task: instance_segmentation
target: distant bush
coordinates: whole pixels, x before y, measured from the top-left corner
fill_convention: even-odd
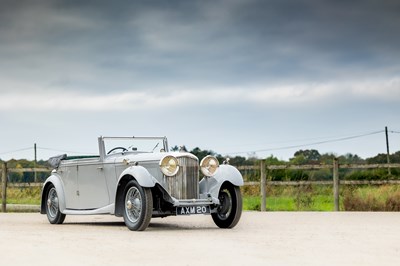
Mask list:
[[[387,200],[386,198],[385,210],[388,211],[400,211],[400,190],[399,190],[388,196]]]
[[[297,210],[306,210],[311,208],[311,207],[314,203],[313,186],[311,185],[302,185],[298,187],[297,186],[296,194],[294,200]]]
[[[31,204],[38,205],[40,204],[41,188],[42,187],[21,187],[19,188],[7,188],[7,203],[10,204]]]
[[[385,185],[383,186],[361,186],[347,188],[343,195],[343,206],[345,211],[400,211],[400,186],[394,185]]]
[[[261,192],[260,187],[260,185],[246,185],[241,188],[242,192],[243,195],[250,196],[259,196]]]

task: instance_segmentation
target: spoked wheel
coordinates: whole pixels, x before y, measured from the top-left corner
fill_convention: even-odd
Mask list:
[[[61,213],[59,209],[59,200],[56,189],[55,189],[54,185],[51,185],[48,190],[46,201],[46,212],[48,219],[51,224],[62,224],[64,220],[66,215]]]
[[[240,188],[229,183],[224,183],[219,192],[219,196],[220,204],[217,208],[216,212],[212,213],[212,217],[216,225],[221,228],[232,228],[237,225],[240,219],[242,211],[242,199],[241,195]]]
[[[144,188],[139,185],[136,181],[132,180],[126,185],[124,193],[124,210],[123,215],[125,224],[130,230],[135,231],[141,231],[145,230],[148,226],[150,222],[152,215],[153,203],[151,191],[149,188]]]

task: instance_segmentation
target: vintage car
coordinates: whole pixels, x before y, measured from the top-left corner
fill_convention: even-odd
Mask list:
[[[240,188],[243,184],[243,179],[239,171],[234,167],[227,164],[220,164],[214,156],[207,156],[199,162],[198,158],[189,152],[169,152],[166,137],[98,137],[99,155],[93,156],[72,156],[62,155],[50,158],[50,162],[54,169],[43,185],[41,199],[41,213],[46,214],[50,224],[61,224],[67,215],[80,215],[111,214],[123,218],[126,225],[130,230],[138,231],[145,230],[148,226],[152,217],[164,217],[174,215],[210,214],[216,225],[221,228],[232,228],[238,223],[242,212],[242,201]],[[200,171],[204,176],[200,181]]]

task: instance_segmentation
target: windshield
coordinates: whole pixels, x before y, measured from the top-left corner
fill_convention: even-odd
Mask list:
[[[143,152],[150,153],[154,152],[155,153],[167,151],[167,142],[165,137],[104,137],[104,142],[106,154],[110,154],[126,152]]]

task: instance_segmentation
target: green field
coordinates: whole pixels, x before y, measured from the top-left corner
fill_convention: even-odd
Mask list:
[[[267,211],[334,211],[334,201],[332,187],[319,185],[309,185],[307,186],[281,186],[269,187],[267,190],[267,200],[266,205]],[[400,185],[360,185],[356,186],[351,186],[341,187],[340,196],[340,210],[355,211],[400,211]],[[243,196],[243,210],[261,210],[261,198],[259,195],[259,186],[248,187],[242,188]]]
[[[24,204],[35,205],[39,205],[40,203],[41,188],[39,187],[36,187],[32,188],[7,188],[7,203],[10,204]]]
[[[332,211],[334,207],[333,196],[323,195],[313,196],[311,203],[307,203],[302,205],[297,202],[295,197],[282,196],[278,196],[268,197],[266,204],[267,211]],[[243,196],[243,210],[261,210],[261,196]]]
[[[267,201],[266,205],[268,211],[333,211],[334,207],[332,188],[330,186],[314,185],[306,186],[272,186],[267,189]],[[351,186],[341,187],[340,196],[340,209],[351,211],[400,211],[400,185],[382,185],[378,186],[368,185],[362,186]],[[40,205],[40,198],[41,188],[38,187],[34,188],[7,188],[7,204],[25,204]],[[243,210],[254,210],[259,211],[261,208],[261,199],[259,186],[246,186],[241,189],[243,196]]]

